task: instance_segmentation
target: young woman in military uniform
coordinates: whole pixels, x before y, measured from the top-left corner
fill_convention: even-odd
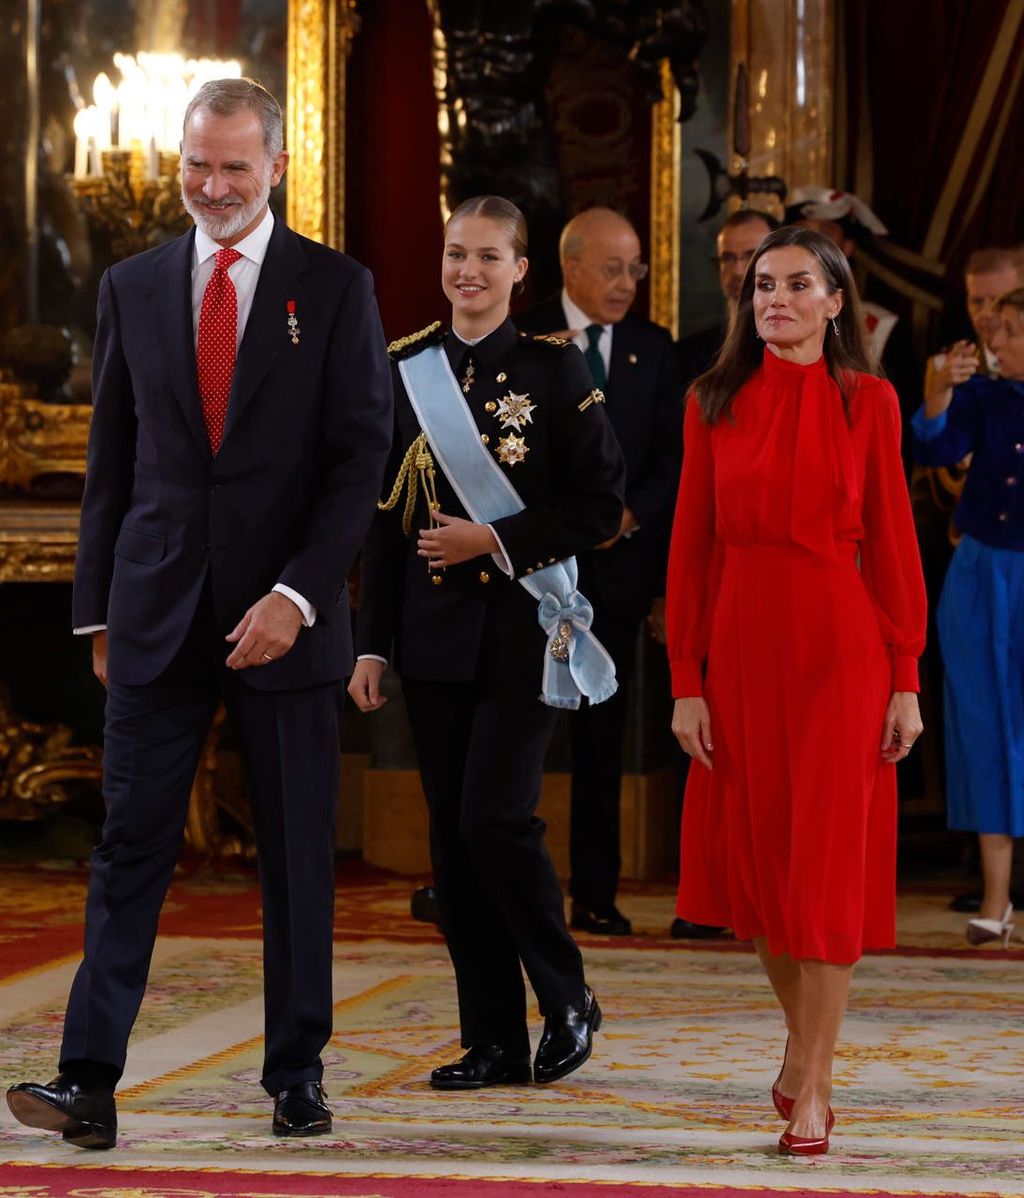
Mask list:
[[[616,534],[622,512],[624,471],[621,454],[579,349],[565,341],[519,333],[508,316],[511,294],[527,272],[525,219],[514,205],[497,197],[480,197],[460,205],[446,224],[441,285],[453,311],[449,329],[438,323],[391,345],[396,397],[396,430],[386,495],[364,549],[356,667],[348,690],[363,712],[381,707],[380,678],[389,659],[400,675],[430,814],[432,858],[442,921],[457,981],[463,1056],[430,1076],[435,1089],[466,1089],[531,1080],[524,969],[546,1022],[531,1074],[536,1082],[554,1082],[588,1059],[601,1014],[564,919],[562,893],[543,840],[545,825],[535,814],[541,790],[544,757],[559,707],[577,706],[581,693],[598,702],[616,689],[612,661],[588,631],[592,610],[575,589],[574,555]]]

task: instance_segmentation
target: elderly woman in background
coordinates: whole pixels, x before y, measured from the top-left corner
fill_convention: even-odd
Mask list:
[[[945,667],[945,719],[949,827],[978,832],[985,890],[978,918],[968,921],[967,938],[973,945],[1000,938],[1006,946],[1014,929],[1010,890],[1013,838],[1024,835],[1024,288],[1016,288],[997,302],[999,322],[989,341],[1002,377],[975,375],[959,385],[930,394],[914,418],[915,456],[923,465],[948,466],[973,452],[972,463],[954,520],[962,535],[947,573],[938,612],[938,631]]]
[[[785,1016],[790,1038],[771,1099],[788,1126],[778,1145],[782,1152],[807,1154],[827,1152],[834,1117],[830,1105],[833,1059],[854,965],[864,950],[895,944],[896,762],[905,756],[922,730],[917,701],[917,658],[924,644],[925,596],[900,452],[899,402],[891,386],[876,376],[865,342],[856,289],[845,256],[828,237],[808,229],[784,226],[763,240],[747,268],[734,321],[717,363],[695,382],[685,415],[685,454],[675,519],[667,589],[667,628],[675,707],[672,730],[693,760],[684,803],[678,915],[695,923],[732,926],[738,938],[753,940]]]

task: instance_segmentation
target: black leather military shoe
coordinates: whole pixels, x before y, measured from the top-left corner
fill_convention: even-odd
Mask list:
[[[332,1127],[332,1115],[326,1104],[327,1095],[319,1082],[306,1081],[294,1084],[280,1091],[275,1100],[272,1128],[274,1135],[294,1137],[323,1135],[330,1132]]]
[[[603,935],[628,936],[632,934],[632,926],[630,920],[626,917],[614,906],[606,909],[593,909],[574,899],[571,905],[570,925],[572,929]]]
[[[557,1015],[548,1015],[545,1019],[545,1027],[534,1061],[534,1080],[539,1083],[549,1083],[560,1079],[580,1067],[591,1056],[593,1035],[601,1026],[602,1014],[593,991],[587,986],[583,1003],[578,1007],[569,1007]]]
[[[433,1069],[429,1082],[432,1088],[444,1090],[463,1090],[478,1089],[495,1085],[517,1085],[528,1084],[532,1078],[529,1055],[515,1055],[496,1045],[472,1045],[459,1061]]]
[[[692,939],[703,940],[729,938],[729,934],[724,927],[703,925],[677,917],[673,921],[670,928],[670,936],[674,939]]]
[[[22,1083],[10,1087],[7,1092],[8,1105],[15,1118],[25,1126],[61,1132],[65,1142],[84,1149],[108,1149],[116,1146],[117,1132],[116,1106],[113,1089],[85,1088],[73,1075],[61,1073],[48,1084]]]

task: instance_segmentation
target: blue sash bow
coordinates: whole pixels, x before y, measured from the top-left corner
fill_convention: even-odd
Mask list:
[[[523,510],[525,505],[515,489],[481,441],[479,432],[441,346],[431,346],[399,362],[399,370],[414,412],[436,458],[470,518],[485,525]],[[617,689],[614,661],[590,630],[594,609],[577,590],[578,568],[573,557],[521,577],[518,581],[539,602],[538,621],[548,638],[543,664],[541,701],[552,707],[577,709],[583,694],[594,705],[611,697]]]

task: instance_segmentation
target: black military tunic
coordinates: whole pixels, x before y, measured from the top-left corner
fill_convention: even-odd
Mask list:
[[[546,638],[537,621],[537,601],[488,555],[434,572],[416,552],[417,531],[429,523],[426,497],[418,492],[408,535],[403,530],[407,492],[402,488],[391,511],[379,511],[364,549],[361,602],[356,637],[357,653],[393,660],[400,675],[431,817],[431,849],[443,925],[457,976],[463,1045],[496,1044],[515,1053],[529,1052],[523,967],[545,1015],[582,1002],[584,991],[582,961],[564,923],[562,893],[543,842],[544,823],[533,814],[540,796],[544,755],[557,713],[538,701]],[[441,343],[485,444],[522,498],[525,510],[491,523],[516,578],[590,548],[617,533],[622,513],[624,474],[622,455],[579,349],[557,339],[522,334],[509,320],[472,347],[437,325],[391,346],[394,361]],[[390,487],[421,431],[395,365],[396,433],[386,482]],[[435,482],[439,507],[444,514],[469,518],[438,465]]]

